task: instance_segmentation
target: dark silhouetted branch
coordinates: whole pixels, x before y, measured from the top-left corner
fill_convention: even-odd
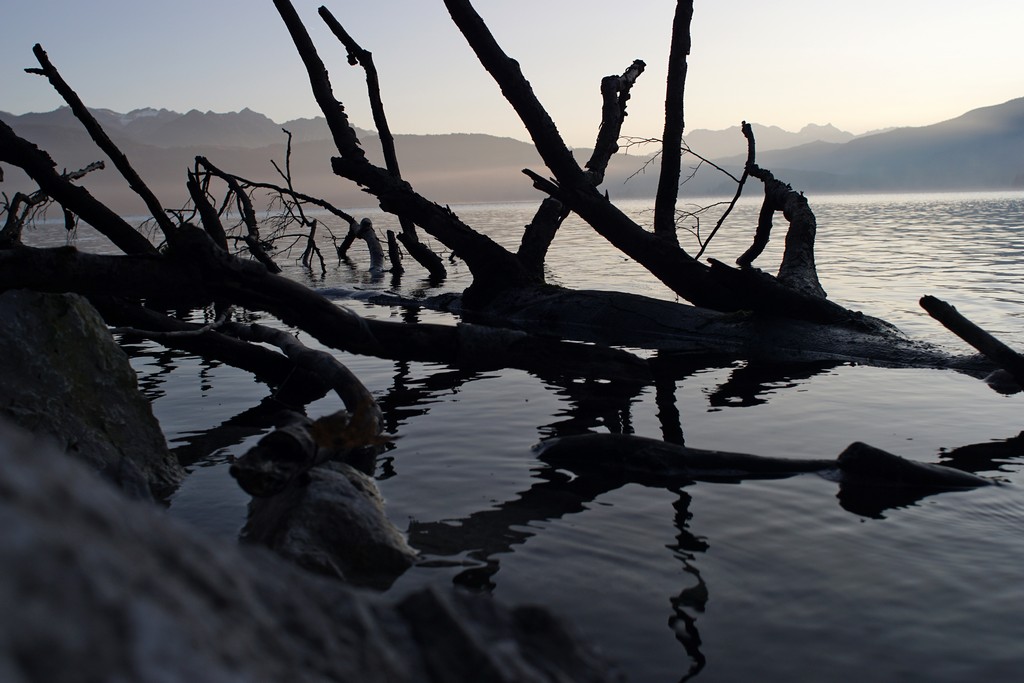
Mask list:
[[[693,0],[678,0],[674,14],[666,90],[664,131],[662,138],[661,170],[655,201],[654,230],[656,235],[674,245],[679,245],[676,233],[675,211],[680,179],[682,138],[684,127],[684,97],[687,68],[687,57],[690,51],[690,24],[693,12]]]
[[[642,60],[635,60],[621,76],[607,76],[601,81],[602,107],[602,119],[591,159],[586,164],[588,176],[594,186],[603,184],[604,175],[611,157],[618,152],[622,125],[627,113],[626,108],[632,86],[643,72],[646,66]]]
[[[782,263],[778,275],[778,281],[791,288],[809,295],[825,298],[826,294],[819,282],[816,270],[814,254],[814,243],[816,232],[816,220],[804,195],[793,190],[791,186],[776,179],[771,172],[751,164],[747,170],[750,175],[762,181],[765,187],[765,204],[762,208],[760,221],[764,221],[769,207],[774,211],[781,211],[789,223]],[[770,230],[770,220],[767,229]]]
[[[553,197],[547,197],[542,202],[531,222],[525,228],[517,255],[523,263],[525,268],[539,278],[543,278],[543,272],[547,251],[558,229],[564,220],[568,216],[569,210],[563,203]]]
[[[747,142],[747,160],[742,175],[737,181],[737,186],[733,197],[727,208],[719,218],[715,226],[702,244],[695,258],[699,260],[712,240],[733,210],[741,195],[746,181],[749,176],[749,168],[755,163],[755,142],[752,127],[744,120],[741,125],[741,130]]]
[[[211,203],[206,191],[200,182],[198,174],[198,162],[197,170],[188,172],[186,185],[193,203],[198,212],[203,226],[213,241],[225,251],[229,251],[227,236],[217,210]]]
[[[473,49],[482,65],[493,77],[527,129],[537,149],[545,163],[562,185],[566,185],[569,179],[578,184],[587,184],[582,171],[558,131],[554,122],[539,101],[516,61],[505,54],[482,19],[468,0],[444,0],[453,20]]]
[[[314,45],[292,5],[288,0],[274,0],[274,3],[286,25],[309,75],[314,97],[324,114],[336,146],[340,153],[356,158],[364,158],[365,154],[360,145],[354,130],[349,123],[343,105],[334,98],[327,70],[316,52]]]
[[[1011,375],[1017,384],[1024,390],[1024,357],[958,312],[955,307],[942,300],[932,296],[925,296],[920,299],[920,305],[931,316],[964,341],[973,347]]]
[[[415,192],[407,182],[370,163],[355,142],[355,137],[341,104],[335,100],[326,71],[307,32],[288,0],[275,0],[306,67],[311,86],[332,131],[348,128],[351,134],[335,133],[334,137],[340,156],[331,159],[334,172],[363,186],[378,199],[382,209],[396,215],[403,215],[438,239],[464,259],[474,276],[473,283],[466,293],[468,305],[488,301],[495,292],[534,283],[534,279],[529,275],[515,256],[486,236],[475,231],[465,224],[449,209],[427,200]]]
[[[373,118],[381,144],[386,168],[397,178],[401,178],[401,174],[393,137],[385,114],[377,71],[370,51],[364,49],[346,32],[342,26],[325,7],[319,7],[319,14],[334,34],[343,44],[347,50],[349,64],[363,67],[366,76],[368,95]],[[447,272],[440,258],[418,240],[414,223],[404,216],[399,215],[399,220],[402,230],[401,242],[416,261],[426,268],[433,278],[446,278]]]
[[[235,198],[239,212],[247,229],[244,240],[251,254],[272,273],[280,273],[281,269],[266,252],[261,241],[259,226],[251,199],[234,176],[225,173],[211,163],[206,157],[198,156],[195,159],[196,163],[209,173],[224,180],[228,185]]]
[[[47,153],[20,137],[8,126],[0,120],[0,160],[22,169],[39,187],[42,192],[51,197],[63,207],[81,217],[125,253],[130,254],[156,253],[155,247],[131,225],[106,206],[97,200],[84,188],[74,184],[67,178],[57,172],[55,163]]]
[[[0,231],[0,248],[8,247],[20,243],[23,229],[29,220],[53,200],[50,196],[41,190],[37,191],[27,195],[21,192],[17,192],[4,208],[7,215],[4,226]],[[78,180],[94,170],[102,170],[105,166],[102,161],[96,161],[77,171],[63,173],[62,177],[67,181]],[[69,221],[70,212],[65,211],[65,222],[70,232],[73,227],[73,218]]]
[[[40,45],[35,44],[33,51],[42,68],[38,70],[32,68],[27,71],[45,76],[54,88],[68,104],[74,114],[84,126],[92,139],[110,159],[135,193],[142,199],[168,241],[172,239],[175,228],[174,224],[167,215],[161,203],[130,164],[127,158],[110,139],[74,90],[65,82]]]

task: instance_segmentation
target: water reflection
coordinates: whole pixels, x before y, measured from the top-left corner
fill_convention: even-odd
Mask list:
[[[933,632],[929,602],[953,601],[960,586],[983,586],[959,614],[943,615],[950,634],[974,647],[976,628],[1003,629],[1013,637],[1019,593],[1003,590],[1021,553],[1011,535],[1019,527],[1020,510],[998,489],[951,505],[921,505],[922,494],[896,496],[806,477],[765,487],[663,484],[664,490],[623,488],[624,479],[578,475],[532,460],[525,447],[538,433],[543,439],[587,432],[659,434],[667,443],[683,444],[685,433],[695,445],[726,443],[738,450],[813,453],[832,458],[847,442],[823,433],[844,422],[869,443],[877,437],[893,449],[971,472],[1018,472],[1024,459],[1024,434],[938,451],[944,441],[949,445],[1011,434],[1015,422],[976,394],[961,375],[948,380],[939,373],[916,394],[900,385],[905,375],[861,375],[870,379],[855,385],[844,383],[855,373],[831,365],[762,366],[714,356],[656,355],[654,385],[586,381],[547,375],[528,387],[516,373],[483,375],[437,365],[382,362],[373,390],[384,409],[386,432],[403,437],[378,463],[378,476],[407,498],[435,494],[437,500],[409,505],[422,521],[408,527],[412,542],[429,558],[419,571],[435,582],[438,574],[480,592],[511,586],[513,568],[528,563],[538,574],[577,561],[561,542],[567,527],[588,527],[599,513],[647,527],[612,526],[611,532],[634,529],[662,555],[667,582],[654,575],[654,608],[629,605],[628,627],[651,624],[668,642],[649,650],[624,654],[639,680],[688,679],[704,672],[708,657],[718,657],[715,674],[730,670],[723,652],[742,652],[757,660],[784,659],[791,653],[767,650],[778,646],[741,618],[723,622],[721,605],[734,603],[735,587],[760,581],[779,587],[804,568],[812,580],[816,574],[845,577],[839,588],[843,595],[808,586],[806,596],[770,590],[749,605],[783,626],[849,604],[847,594],[863,605],[863,613],[844,614],[844,625],[823,621],[819,633],[800,645],[819,654],[832,648],[861,652],[848,635],[899,630],[901,660],[892,650],[875,659],[883,680],[915,661],[903,652],[927,649],[925,664],[942,667],[952,660],[914,630]],[[880,314],[917,336],[949,346],[952,340],[916,308],[920,294],[958,288],[955,304],[996,333],[1007,332],[1007,341],[1022,340],[1020,302],[1024,292],[1016,276],[1024,235],[1019,229],[1021,204],[983,203],[987,216],[966,205],[948,208],[968,228],[937,218],[934,204],[818,202],[820,263],[826,287],[836,299]],[[615,253],[603,261],[591,231],[574,231],[568,223],[553,250],[549,267],[569,287],[605,286],[670,297]],[[182,458],[201,460],[270,427],[275,420],[263,394],[235,393],[225,418],[203,433],[177,431]],[[140,378],[149,396],[169,401],[176,394],[172,376],[197,387],[217,373],[191,356],[140,345]],[[489,393],[552,399],[551,411],[523,411],[501,427],[523,447],[512,455],[482,453],[499,440],[476,407],[462,397]],[[401,287],[403,295],[426,294],[430,282],[375,280],[360,269],[335,274],[343,282],[376,291]],[[625,564],[635,558],[621,551],[630,545],[609,534],[600,549]],[[995,530],[1009,531],[986,545],[994,526],[976,511],[995,507],[1002,516]],[[774,545],[793,555],[778,566],[748,559],[770,554]],[[475,489],[455,514],[442,492]],[[835,564],[804,564],[805,549],[817,545]],[[452,444],[452,429],[475,430],[471,453],[457,453],[470,439]],[[642,675],[664,662],[684,663],[667,678]],[[735,502],[741,513],[708,509],[707,500]],[[420,449],[429,456],[442,452],[452,458],[441,467],[431,457],[405,457]],[[658,509],[638,514],[630,505],[655,498]],[[378,309],[407,320],[418,320],[417,312]],[[766,680],[785,680],[768,662]],[[723,555],[737,574],[722,578]],[[922,427],[903,430],[899,420],[916,420]],[[877,403],[909,410],[888,415]],[[860,524],[851,517],[898,520]],[[840,670],[837,681],[864,677]],[[544,602],[550,596],[539,589],[531,598]],[[557,556],[533,551],[555,545]],[[556,588],[577,599],[568,583]],[[449,568],[429,576],[431,564]],[[388,503],[405,512],[397,495]],[[715,589],[717,614],[708,608]],[[444,287],[461,288],[457,276]]]
[[[785,389],[793,389],[812,377],[825,373],[840,364],[837,362],[824,362],[771,364],[755,362],[743,363],[733,369],[727,381],[722,384],[708,396],[709,405],[716,408],[725,407],[749,407],[766,403],[771,395]]]
[[[944,449],[940,452],[941,464],[965,471],[976,473],[981,472],[1009,472],[1014,470],[1006,466],[1012,463],[1020,464],[1016,459],[1024,459],[1024,431],[1013,437],[982,443],[962,446],[950,449]]]
[[[687,528],[692,515],[689,509],[691,498],[687,493],[680,491],[679,497],[673,505],[675,526],[679,532],[675,543],[668,546],[675,556],[683,564],[683,572],[690,583],[671,599],[672,614],[669,618],[668,625],[692,662],[689,670],[679,681],[685,681],[694,677],[706,666],[706,659],[700,648],[702,643],[697,624],[698,615],[704,613],[709,597],[709,590],[695,563],[696,554],[706,552],[710,546],[704,539],[693,534]]]
[[[255,405],[208,429],[183,435],[176,440],[171,450],[184,467],[200,463],[211,464],[213,454],[238,445],[250,438],[267,432],[287,422],[292,411],[270,395]]]
[[[477,592],[492,592],[496,587],[495,577],[501,569],[500,556],[513,552],[514,547],[525,543],[552,522],[585,511],[603,495],[619,488],[627,482],[623,478],[594,476],[574,476],[546,465],[534,472],[536,482],[513,499],[459,519],[429,522],[412,521],[407,531],[410,544],[432,559],[427,564],[470,564],[453,577],[453,584]],[[689,680],[704,668],[706,660],[700,649],[701,641],[697,623],[698,615],[704,612],[710,593],[696,565],[696,556],[708,550],[708,542],[688,530],[691,497],[685,491],[678,491],[678,497],[673,506],[677,534],[674,542],[666,546],[681,564],[686,585],[669,600],[671,611],[667,624],[691,661],[691,666],[681,680]],[[443,562],[438,562],[439,558],[458,558]]]

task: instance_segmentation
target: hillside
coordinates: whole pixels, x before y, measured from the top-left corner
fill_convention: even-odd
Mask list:
[[[1024,98],[971,111],[954,119],[926,127],[897,129],[860,137],[826,126],[809,125],[797,133],[755,125],[759,163],[802,190],[824,192],[1024,188],[1024,102]],[[275,180],[270,160],[284,161],[285,128],[293,134],[293,168],[299,189],[344,206],[367,206],[369,197],[329,172],[332,144],[323,118],[301,119],[279,124],[252,110],[225,114],[142,109],[124,114],[96,109],[96,116],[169,208],[185,204],[184,177],[196,154],[204,154],[225,170],[256,179]],[[539,156],[528,142],[479,134],[396,135],[396,144],[404,176],[424,195],[443,204],[537,199],[537,194],[520,170],[526,167],[542,170]],[[66,107],[51,112],[13,115],[0,112],[0,118],[22,135],[50,152],[60,167],[81,168],[101,156]],[[613,158],[605,185],[613,198],[652,197],[658,175],[654,167],[636,175],[652,149],[633,148]],[[745,144],[738,127],[720,131],[692,130],[685,139],[693,150],[738,174],[742,167]],[[89,176],[86,184],[93,193],[122,213],[140,213],[143,207],[111,168]],[[684,187],[685,194],[696,195],[730,191],[730,181],[706,166]],[[379,141],[371,131],[357,131],[370,159],[381,160]],[[25,178],[9,168],[2,189],[8,193],[28,187]],[[590,150],[579,149],[575,152],[581,163],[589,157]]]

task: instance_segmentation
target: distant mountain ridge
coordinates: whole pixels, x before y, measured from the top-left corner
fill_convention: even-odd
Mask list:
[[[223,113],[192,111],[180,113],[165,109],[141,108],[123,114],[102,108],[91,110],[109,134],[117,134],[138,143],[162,148],[203,146],[257,148],[276,144],[284,140],[282,128],[291,132],[296,143],[330,139],[330,132],[323,117],[297,119],[279,124],[264,115],[246,108],[238,112]],[[857,136],[830,125],[809,124],[797,132],[785,131],[781,127],[752,124],[760,150],[784,149],[812,142],[847,142]],[[741,153],[746,149],[739,125],[723,130],[697,129],[686,134],[686,141],[697,153],[710,158],[719,158]],[[0,111],[0,118],[10,125],[47,125],[74,128],[81,127],[67,106],[50,112],[13,115]],[[372,131],[357,129],[361,136],[374,135]]]
[[[266,116],[247,108],[237,112],[221,113],[192,110],[182,113],[165,109],[143,108],[121,114],[104,108],[90,110],[109,135],[124,138],[137,143],[165,149],[179,147],[256,148],[269,146],[285,140],[283,128],[290,129],[296,142],[331,138],[324,118],[299,119],[282,124],[276,123]],[[13,115],[0,111],[0,119],[13,126],[49,126],[80,129],[81,125],[66,105],[50,112]]]
[[[930,126],[894,129],[858,137],[827,125],[809,125],[796,132],[754,124],[759,164],[800,189],[817,192],[1024,188],[1024,97],[998,105],[972,110],[959,117]],[[184,176],[197,154],[206,155],[223,169],[252,179],[273,180],[277,177],[269,160],[283,161],[287,128],[293,135],[293,168],[299,189],[345,206],[366,206],[374,200],[330,172],[330,156],[336,154],[324,118],[298,119],[280,124],[253,110],[223,113],[142,108],[124,114],[103,109],[93,110],[99,121],[169,208],[185,204]],[[483,134],[398,135],[394,137],[404,177],[423,195],[442,204],[535,199],[539,196],[519,170],[544,167],[531,143]],[[16,115],[0,112],[0,119],[51,154],[61,167],[78,168],[102,157],[67,107],[48,112]],[[613,197],[653,197],[658,173],[636,173],[654,150],[633,148],[612,158],[604,186]],[[745,143],[738,126],[721,131],[693,130],[684,139],[693,151],[738,175],[745,159]],[[121,213],[142,212],[142,206],[111,167],[83,181],[95,194]],[[721,174],[704,169],[682,189],[684,195],[731,192],[731,182]],[[381,161],[380,145],[374,132],[356,129],[369,158]],[[0,191],[31,187],[17,170],[11,170]],[[590,149],[575,149],[581,163],[589,157]]]
[[[830,124],[820,125],[810,123],[797,132],[787,131],[777,126],[765,126],[754,123],[752,126],[758,150],[765,151],[790,148],[814,142],[846,143],[858,136],[839,129]],[[702,129],[696,129],[685,134],[685,141],[689,148],[703,157],[713,159],[719,159],[746,153],[746,142],[739,125],[727,129],[714,131]]]

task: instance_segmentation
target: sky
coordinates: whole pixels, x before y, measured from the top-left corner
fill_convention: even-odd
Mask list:
[[[865,0],[839,3],[820,0],[695,0],[685,108],[686,129],[724,129],[746,120],[796,131],[808,123],[828,124],[856,134],[887,127],[928,125],[1024,95],[1024,4],[1002,0]],[[5,0],[0,29],[0,110],[16,114],[53,109],[64,104],[43,78],[23,73],[35,64],[31,46],[40,42],[62,74],[88,105],[123,112],[143,107],[224,112],[250,108],[278,122],[319,115],[302,66],[271,0]],[[346,64],[343,48],[324,26],[315,10],[325,4],[358,42],[374,54],[392,132],[422,134],[470,132],[528,139],[527,133],[453,25],[441,0],[293,0],[326,63],[336,92],[356,126],[373,129],[362,70]],[[623,134],[658,138],[663,119],[665,63],[675,2],[663,0],[477,0],[473,3],[507,53],[517,60],[570,146],[592,146],[600,118],[599,79],[624,71],[635,58],[643,59],[649,67],[634,89]]]

